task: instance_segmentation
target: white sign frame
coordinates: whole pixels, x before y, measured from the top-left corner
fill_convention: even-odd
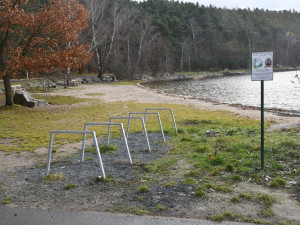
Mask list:
[[[256,53],[252,53],[252,73],[251,80],[254,81],[272,81],[273,79],[273,52],[254,52]]]

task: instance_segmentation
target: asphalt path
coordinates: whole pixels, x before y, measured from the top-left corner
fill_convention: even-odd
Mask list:
[[[127,214],[114,214],[110,213],[90,212],[78,212],[56,211],[47,210],[31,209],[8,207],[4,206],[0,206],[0,225],[246,225],[245,223],[231,222],[221,222],[221,223],[203,220],[187,219],[180,218],[162,217],[143,216],[139,216]]]

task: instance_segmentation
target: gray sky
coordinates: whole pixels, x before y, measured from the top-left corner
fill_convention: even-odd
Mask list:
[[[261,9],[261,8],[265,9],[274,10],[291,10],[295,9],[296,11],[300,12],[300,1],[298,0],[179,0],[179,1],[196,3],[197,2],[201,5],[209,6],[210,4],[217,7],[221,7],[221,8],[225,7],[229,9],[236,8],[247,8],[249,7],[250,9],[257,8]]]

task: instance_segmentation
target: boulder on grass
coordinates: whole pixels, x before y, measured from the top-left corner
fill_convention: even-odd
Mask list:
[[[45,100],[41,99],[36,99],[32,97],[29,93],[23,90],[19,90],[17,91],[16,91],[14,96],[13,99],[13,100],[15,104],[19,104],[23,106],[29,107],[33,107],[42,106],[48,105],[48,104]]]

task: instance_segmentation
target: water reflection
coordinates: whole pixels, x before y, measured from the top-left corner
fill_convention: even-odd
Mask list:
[[[251,81],[251,75],[242,75],[240,76],[228,76],[213,78],[208,78],[197,80],[188,80],[156,82],[147,83],[147,86],[154,88],[160,89],[167,93],[189,96],[197,98],[205,99],[230,104],[243,104],[241,105],[260,107],[260,81]],[[275,108],[279,109],[300,111],[300,84],[298,80],[295,76],[297,72],[294,71],[290,72],[284,72],[274,73],[274,81],[265,81],[265,108]]]

